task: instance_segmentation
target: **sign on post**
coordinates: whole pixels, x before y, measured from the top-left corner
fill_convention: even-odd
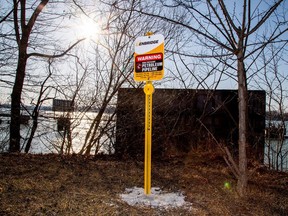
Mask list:
[[[161,80],[164,75],[164,36],[160,34],[155,34],[157,35],[153,35],[138,37],[135,42],[134,65],[134,79],[137,81],[146,81]]]
[[[151,160],[152,138],[152,95],[154,92],[154,87],[152,83],[153,80],[159,80],[163,78],[164,74],[164,36],[159,34],[155,35],[150,33],[145,36],[137,38],[135,42],[134,65],[134,79],[137,81],[147,81],[144,87],[145,99],[145,149],[144,172],[144,191],[146,195],[149,195],[151,190]]]

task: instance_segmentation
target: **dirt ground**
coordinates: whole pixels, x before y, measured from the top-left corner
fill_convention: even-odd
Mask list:
[[[199,154],[195,153],[186,158],[173,158],[163,161],[152,162],[152,186],[159,187],[164,191],[171,192],[182,192],[186,197],[186,201],[191,203],[190,208],[159,208],[130,206],[120,199],[120,194],[124,192],[126,188],[143,187],[143,162],[126,159],[121,161],[109,156],[101,157],[70,156],[48,155],[0,154],[0,215],[70,215],[166,215],[268,215],[288,215],[288,173],[280,173],[268,170],[264,167],[255,168],[251,176],[246,197],[240,198],[235,191],[236,181],[221,157],[209,154]],[[230,182],[229,187],[224,186],[225,182]]]

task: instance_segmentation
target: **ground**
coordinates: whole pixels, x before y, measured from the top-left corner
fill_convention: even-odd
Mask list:
[[[0,215],[70,215],[167,215],[273,215],[288,215],[288,173],[270,171],[262,166],[254,166],[253,165],[246,197],[240,198],[235,190],[236,181],[222,158],[214,154],[200,154],[196,152],[185,157],[165,159],[152,162],[152,187],[160,187],[162,191],[171,192],[182,192],[185,197],[185,201],[191,203],[191,207],[167,208],[155,208],[144,206],[131,206],[121,199],[120,194],[124,193],[126,188],[143,187],[143,162],[130,159],[120,160],[109,156],[95,157],[91,156],[87,157],[74,155],[68,156],[51,155],[9,154],[0,154]]]

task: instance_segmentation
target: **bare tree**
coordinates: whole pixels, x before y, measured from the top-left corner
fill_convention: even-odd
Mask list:
[[[152,29],[157,29],[159,24],[154,20],[138,13],[134,13],[134,8],[138,5],[137,1],[125,2],[128,4],[123,4],[126,10],[118,10],[115,4],[105,0],[96,10],[91,10],[91,8],[80,2],[75,3],[76,7],[80,10],[81,14],[95,22],[99,21],[95,17],[97,13],[104,17],[102,20],[101,32],[96,40],[91,39],[88,46],[84,46],[75,53],[77,61],[71,68],[71,74],[82,74],[86,73],[85,82],[80,85],[76,84],[75,78],[70,80],[69,88],[65,88],[67,97],[70,98],[75,98],[75,104],[81,107],[86,107],[87,109],[83,110],[83,117],[85,112],[89,112],[89,109],[96,110],[95,116],[91,121],[87,133],[83,139],[81,144],[81,150],[77,153],[84,154],[98,153],[101,148],[108,148],[108,151],[113,151],[113,140],[112,135],[115,131],[115,111],[118,89],[123,86],[137,86],[131,75],[133,70],[133,60],[134,42],[137,36],[143,35],[148,31]],[[171,31],[171,25],[164,24],[161,28]],[[146,23],[142,26],[139,26],[139,19]],[[69,89],[69,94],[67,94],[67,89]],[[62,88],[58,85],[61,90]]]
[[[43,0],[40,2],[29,2],[29,7],[25,0],[21,1],[14,0],[12,5],[13,9],[13,17],[11,20],[14,24],[15,40],[17,44],[18,54],[16,73],[15,80],[13,86],[11,97],[11,113],[10,136],[10,141],[9,152],[20,152],[20,112],[21,96],[23,88],[26,71],[27,62],[29,58],[36,57],[40,57],[55,58],[64,56],[66,54],[82,40],[79,40],[73,44],[68,47],[65,51],[59,52],[59,54],[47,54],[35,52],[31,52],[28,47],[36,49],[38,42],[34,43],[35,37],[30,37],[34,33],[33,29],[37,28],[38,34],[41,30],[38,31],[39,25],[36,24],[37,19],[38,20],[41,13],[46,6],[50,0]],[[43,29],[43,34],[46,34],[45,29],[42,25]]]
[[[283,48],[287,47],[287,42],[279,46],[274,45],[276,44],[271,44],[265,48],[261,54],[262,61],[257,68],[263,69],[259,74],[258,72],[256,78],[258,82],[255,81],[256,87],[260,88],[260,86],[267,86],[267,104],[268,110],[266,130],[266,157],[268,161],[269,168],[283,171],[285,162],[287,163],[288,160],[287,155],[287,150],[285,150],[285,135],[286,131],[285,118],[285,109],[287,109],[287,105],[284,104],[288,97],[287,92],[288,92],[287,85],[288,77],[283,70],[281,72],[281,63],[287,65],[287,61],[282,58],[287,55],[287,50]]]
[[[27,133],[28,138],[27,139],[27,143],[24,142],[25,147],[24,151],[26,152],[24,153],[28,153],[31,147],[32,141],[35,135],[38,125],[38,119],[40,112],[41,107],[44,102],[51,99],[48,95],[49,95],[49,91],[51,90],[51,86],[46,86],[46,84],[52,75],[51,64],[52,64],[51,59],[48,59],[48,73],[44,80],[40,83],[40,88],[38,96],[35,103],[33,103],[34,107],[32,113],[29,113],[29,110],[26,111],[31,115],[33,124],[32,122],[31,132],[28,135]],[[35,87],[35,82],[34,84],[34,89]]]

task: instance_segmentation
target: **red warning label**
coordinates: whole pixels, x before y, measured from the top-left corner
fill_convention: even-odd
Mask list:
[[[135,60],[136,62],[136,66],[135,71],[138,72],[148,72],[159,71],[163,70],[163,54],[161,53],[155,53],[157,54],[152,54],[140,55],[136,56]]]

